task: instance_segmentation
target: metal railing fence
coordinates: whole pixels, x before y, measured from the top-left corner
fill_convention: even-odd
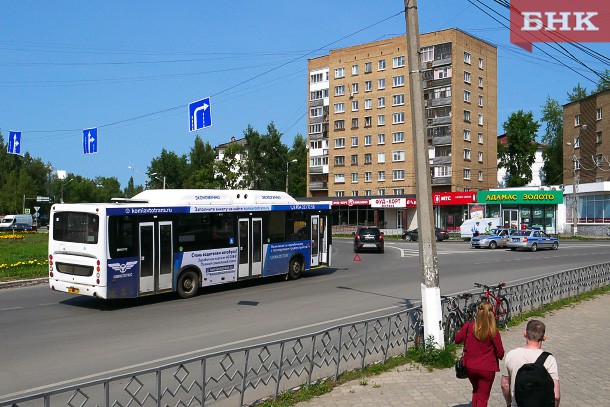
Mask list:
[[[281,392],[305,385],[309,385],[321,379],[331,377],[335,379],[343,372],[375,363],[385,362],[389,358],[404,354],[422,337],[421,308],[412,308],[384,316],[347,323],[309,334],[209,354],[155,367],[54,389],[16,398],[0,400],[0,406],[119,406],[164,406],[247,405],[268,397],[277,397]],[[560,272],[506,287],[506,293],[509,297],[512,315],[518,315],[546,304],[574,296],[610,284],[610,262]]]

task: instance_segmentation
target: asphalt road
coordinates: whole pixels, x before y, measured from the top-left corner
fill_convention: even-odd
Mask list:
[[[181,300],[172,295],[106,302],[91,298],[52,292],[47,285],[0,290],[0,399],[71,383],[155,365],[173,360],[319,330],[332,325],[389,313],[420,302],[420,276],[417,243],[387,240],[385,253],[360,253],[360,262],[355,262],[351,239],[334,239],[333,269],[307,273],[298,281],[263,280],[201,290],[200,295],[189,300]],[[437,245],[441,291],[445,294],[471,289],[474,281],[486,283],[514,282],[581,266],[610,261],[610,241],[562,242],[558,251],[514,252],[503,249],[494,250],[472,249],[465,242],[442,242]]]

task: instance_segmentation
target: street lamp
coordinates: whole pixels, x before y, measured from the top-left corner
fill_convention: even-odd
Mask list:
[[[289,165],[290,163],[294,163],[298,161],[297,159],[292,159],[294,160],[288,161],[286,163],[286,182],[285,186],[286,192],[287,194],[289,190]]]
[[[149,179],[152,178],[153,175],[157,175],[155,174],[157,173],[149,174],[148,175],[139,171],[131,166],[128,166],[128,169],[130,169],[139,174],[145,177],[146,177],[145,185],[145,189],[148,189]]]
[[[167,177],[163,176],[163,180],[161,180],[157,175],[159,174],[155,172],[156,173],[153,173],[149,174],[151,178],[154,178],[158,180],[163,182],[163,189],[166,189],[166,178]]]
[[[573,160],[573,168],[572,191],[572,219],[573,223],[572,228],[572,235],[577,236],[578,209],[577,206],[577,197],[578,179],[576,173],[578,160],[575,154],[576,145],[569,142],[565,145],[573,147],[572,162]]]
[[[71,178],[71,179],[64,183],[61,187],[61,197],[60,202],[63,203],[64,203],[64,190],[67,185],[72,181],[75,179],[73,178]]]

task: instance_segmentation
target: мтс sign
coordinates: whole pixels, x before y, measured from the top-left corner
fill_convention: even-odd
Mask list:
[[[610,42],[610,2],[606,0],[510,0],[510,39],[512,43],[528,51],[532,52],[532,43],[539,42]]]

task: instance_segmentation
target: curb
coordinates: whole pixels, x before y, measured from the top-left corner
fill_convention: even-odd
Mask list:
[[[35,279],[21,280],[17,280],[5,282],[0,282],[0,290],[3,289],[32,286],[46,284],[48,284],[48,278],[37,278]]]

